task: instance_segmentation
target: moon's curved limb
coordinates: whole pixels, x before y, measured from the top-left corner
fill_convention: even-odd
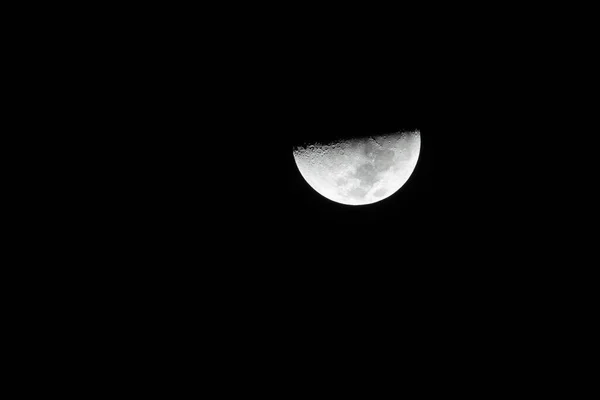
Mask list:
[[[317,144],[295,148],[293,154],[300,173],[311,187],[325,197],[336,202],[349,205],[361,205],[374,203],[389,197],[401,188],[409,179],[417,163],[420,152],[421,139],[419,131],[415,131],[374,136],[325,144]]]

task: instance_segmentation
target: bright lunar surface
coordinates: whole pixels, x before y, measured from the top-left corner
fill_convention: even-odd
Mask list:
[[[389,197],[405,184],[414,170],[419,156],[421,143],[420,132],[416,131],[373,136],[325,144],[317,144],[295,148],[293,154],[300,173],[312,188],[325,197],[336,202],[349,205],[362,205],[374,203]]]

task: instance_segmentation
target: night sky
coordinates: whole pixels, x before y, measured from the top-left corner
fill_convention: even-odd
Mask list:
[[[158,251],[163,255],[152,259],[191,264],[187,273],[230,276],[240,284],[249,280],[282,289],[324,283],[335,288],[342,279],[353,281],[352,288],[370,282],[377,287],[407,285],[406,290],[427,286],[446,287],[446,282],[469,280],[482,271],[478,266],[506,257],[513,245],[502,245],[519,236],[517,213],[527,213],[532,203],[521,206],[523,179],[512,179],[523,154],[518,141],[520,126],[510,121],[515,102],[496,96],[504,84],[480,66],[481,58],[462,53],[432,36],[417,37],[413,31],[389,29],[372,40],[324,34],[277,36],[271,32],[208,42],[195,53],[174,50],[174,54],[185,54],[185,59],[170,58],[155,67],[162,67],[160,86],[149,85],[153,73],[139,83],[147,89],[140,102],[123,104],[131,125],[117,126],[135,137],[122,152],[133,155],[130,168],[122,177],[122,188],[135,196],[123,196],[126,207],[120,232],[138,232],[131,239],[152,254]],[[422,143],[419,161],[409,181],[391,197],[371,205],[354,207],[334,203],[315,192],[300,175],[291,152],[295,145],[396,132],[405,130],[420,130]],[[512,235],[504,235],[507,226],[514,227]]]
[[[354,16],[344,14],[352,5],[313,8],[295,4],[283,7],[219,3],[220,11],[174,9],[170,18],[162,6],[110,13],[121,17],[120,30],[101,19],[97,46],[74,30],[67,35],[81,37],[81,46],[66,51],[75,61],[66,64],[61,56],[40,60],[35,66],[55,65],[70,77],[77,91],[56,90],[82,110],[51,100],[66,117],[54,126],[35,113],[29,117],[43,122],[42,137],[93,166],[88,169],[49,148],[48,155],[65,166],[64,175],[40,164],[40,172],[49,175],[50,188],[36,191],[32,208],[41,208],[57,222],[41,229],[23,222],[22,229],[50,237],[48,251],[27,243],[29,253],[42,254],[41,269],[73,288],[92,294],[100,309],[113,303],[105,318],[119,321],[98,343],[111,337],[129,350],[136,342],[146,358],[154,358],[157,343],[193,362],[204,361],[204,350],[214,351],[220,364],[258,373],[270,384],[280,379],[257,368],[261,362],[303,381],[321,366],[325,380],[331,375],[328,357],[354,367],[361,352],[382,355],[388,363],[359,362],[359,370],[382,364],[397,379],[396,363],[421,373],[418,363],[473,377],[455,368],[469,345],[480,359],[497,360],[486,353],[490,348],[506,355],[513,339],[528,350],[508,359],[511,372],[524,354],[561,323],[554,316],[561,308],[570,314],[576,307],[564,307],[563,277],[581,264],[589,269],[592,261],[579,262],[567,242],[584,229],[563,227],[564,221],[594,227],[589,216],[577,216],[580,201],[567,168],[582,146],[574,130],[556,126],[558,102],[551,85],[563,72],[548,72],[561,56],[536,63],[527,60],[545,40],[552,49],[555,43],[540,30],[527,42],[518,33],[507,43],[515,24],[503,17],[495,27],[489,21],[499,11],[457,10],[462,19],[453,18],[440,7],[419,11],[378,9],[369,17],[359,3]],[[293,158],[293,146],[416,130],[421,134],[420,158],[409,180],[393,195],[372,205],[352,206],[336,203],[318,194],[302,177]],[[65,295],[68,303],[83,304],[82,312],[68,318],[78,326],[74,331],[101,330],[95,314],[79,296]],[[527,338],[527,327],[546,312],[552,324]],[[52,252],[63,252],[75,267],[61,275],[63,259]],[[127,324],[140,326],[130,340],[123,340]],[[226,374],[226,387],[248,388]],[[94,317],[91,328],[79,326],[80,316]],[[554,357],[554,342],[541,347],[547,357]],[[298,375],[283,367],[289,363],[302,367]],[[440,385],[425,372],[426,387]],[[60,139],[63,131],[73,127],[73,137]],[[406,361],[406,352],[415,352],[417,363]],[[470,364],[487,374],[478,359]],[[191,355],[192,346],[201,349],[201,356]],[[49,74],[59,87],[64,81]],[[268,360],[265,348],[277,355]],[[61,290],[43,282],[53,293]],[[477,28],[461,21],[477,21]],[[77,179],[63,179],[74,171]],[[560,130],[557,139],[547,133]]]

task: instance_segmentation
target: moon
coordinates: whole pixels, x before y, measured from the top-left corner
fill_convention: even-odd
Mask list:
[[[326,144],[315,144],[293,148],[293,153],[296,164],[302,176],[313,189],[323,196],[335,202],[347,205],[364,205],[378,202],[389,197],[399,190],[409,179],[415,168],[420,154],[421,140],[420,131],[413,131],[371,136],[358,139],[342,140]]]

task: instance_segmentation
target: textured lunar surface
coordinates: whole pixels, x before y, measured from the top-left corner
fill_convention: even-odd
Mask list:
[[[361,205],[375,203],[390,196],[401,188],[408,180],[416,166],[420,151],[421,140],[419,131],[415,131],[373,136],[324,144],[316,144],[294,148],[293,154],[300,173],[311,187],[325,197],[336,202],[349,205]]]

